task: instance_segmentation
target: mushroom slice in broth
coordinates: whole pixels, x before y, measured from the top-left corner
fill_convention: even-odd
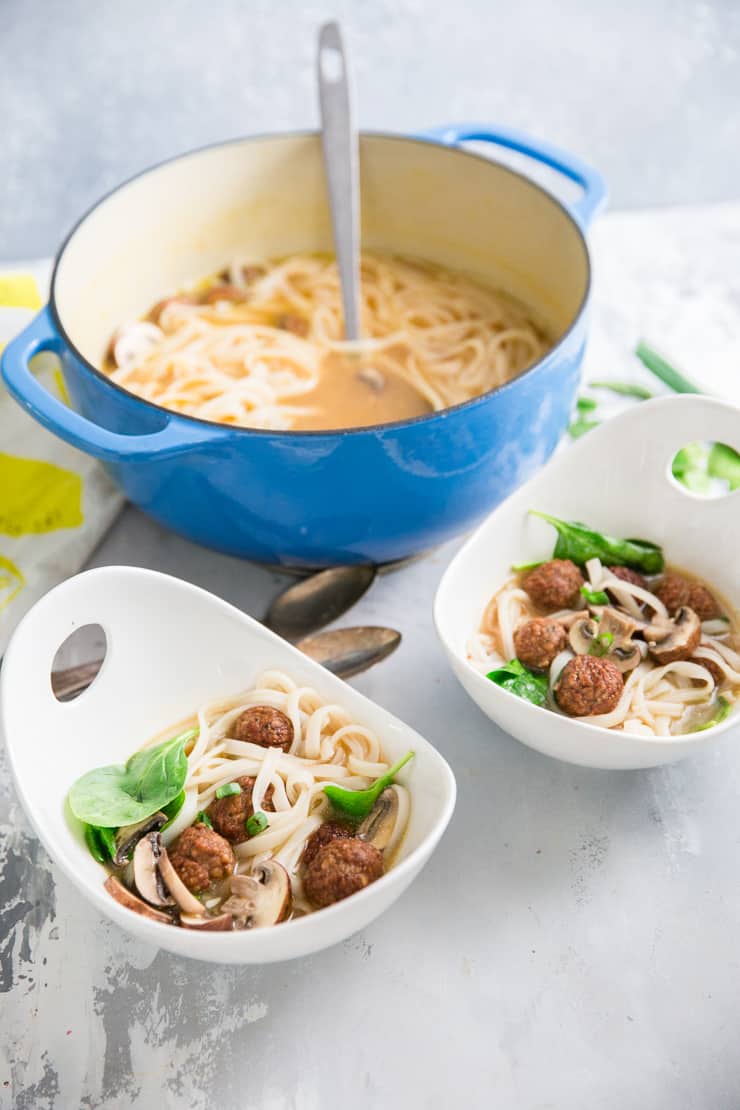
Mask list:
[[[285,869],[274,861],[266,861],[254,867],[250,875],[234,875],[231,880],[231,895],[221,906],[222,912],[233,916],[236,927],[244,929],[256,928],[279,923],[288,917],[292,908],[292,896],[290,879]]]

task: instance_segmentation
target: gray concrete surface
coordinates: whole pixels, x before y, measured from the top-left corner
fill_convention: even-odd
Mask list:
[[[313,78],[315,27],[332,15],[343,20],[353,54],[359,90],[359,116],[364,126],[408,130],[456,119],[501,120],[533,130],[590,158],[608,177],[616,207],[731,199],[737,194],[740,171],[740,63],[740,6],[732,0],[623,0],[618,4],[580,0],[460,0],[444,3],[439,0],[179,0],[175,3],[129,0],[122,4],[97,4],[89,0],[2,0],[0,7],[0,118],[2,122],[2,204],[0,208],[0,258],[52,254],[63,232],[89,203],[128,175],[184,149],[239,134],[316,124]]]
[[[476,1110],[738,1110],[740,1070],[736,1046],[740,991],[739,766],[737,731],[701,759],[652,773],[608,774],[571,768],[532,753],[496,730],[464,696],[445,666],[431,626],[430,602],[449,549],[378,582],[354,615],[358,622],[399,623],[406,639],[397,655],[356,683],[417,727],[449,758],[459,779],[459,807],[440,849],[408,894],[366,933],[306,961],[257,969],[214,968],[156,953],[97,917],[52,865],[30,832],[0,759],[0,1107],[16,1110],[148,1110],[155,1107],[194,1110],[444,1110],[461,1105]],[[311,124],[316,116],[311,82],[314,26],[334,13],[346,21],[361,85],[361,117],[367,125],[404,129],[463,116],[508,120],[572,147],[604,169],[618,207],[730,199],[737,195],[740,11],[731,3],[520,4],[392,2],[338,5],[248,2],[107,5],[0,2],[3,202],[0,208],[0,258],[49,254],[80,209],[123,176],[184,147],[251,130]],[[618,216],[595,228],[597,311],[590,363],[603,376],[627,367],[635,335],[642,331],[706,377],[707,387],[737,394],[740,208],[709,213]],[[278,576],[187,544],[128,509],[92,561],[143,564],[191,579],[258,615],[279,584]]]

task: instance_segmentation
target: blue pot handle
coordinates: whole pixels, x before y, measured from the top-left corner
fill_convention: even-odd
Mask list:
[[[585,230],[607,201],[607,188],[603,177],[592,167],[578,157],[543,140],[534,138],[523,132],[508,127],[471,122],[445,125],[426,131],[421,136],[453,147],[465,141],[483,141],[520,152],[560,172],[583,189],[583,194],[579,201],[566,205]]]
[[[166,425],[153,433],[128,435],[113,432],[82,416],[50,393],[39,381],[30,369],[29,363],[38,353],[49,352],[62,356],[66,346],[55,326],[48,305],[33,320],[5,349],[0,364],[0,371],[10,393],[37,421],[63,440],[87,453],[110,462],[135,460],[142,461],[176,455],[187,451],[197,444],[211,441],[219,436],[219,430],[187,425],[163,414]]]

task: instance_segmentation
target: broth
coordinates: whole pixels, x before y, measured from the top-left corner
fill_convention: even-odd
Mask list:
[[[117,384],[167,409],[221,423],[255,428],[310,430],[358,427],[411,419],[467,401],[503,384],[538,360],[553,345],[527,309],[506,295],[430,263],[397,256],[362,255],[362,341],[345,344],[338,270],[330,256],[300,255],[263,262],[235,261],[225,270],[159,301],[143,319],[121,327],[112,339],[102,367]]]

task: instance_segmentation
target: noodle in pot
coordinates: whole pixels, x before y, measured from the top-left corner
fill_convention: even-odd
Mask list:
[[[523,307],[507,296],[438,266],[387,255],[362,254],[362,341],[345,343],[338,272],[332,258],[300,253],[280,261],[234,260],[224,275],[200,283],[195,289],[167,298],[152,309],[148,319],[122,326],[113,338],[104,368],[115,383],[155,404],[191,416],[235,426],[272,429],[315,429],[356,426],[410,418],[464,402],[507,382],[540,358],[552,344]]]

